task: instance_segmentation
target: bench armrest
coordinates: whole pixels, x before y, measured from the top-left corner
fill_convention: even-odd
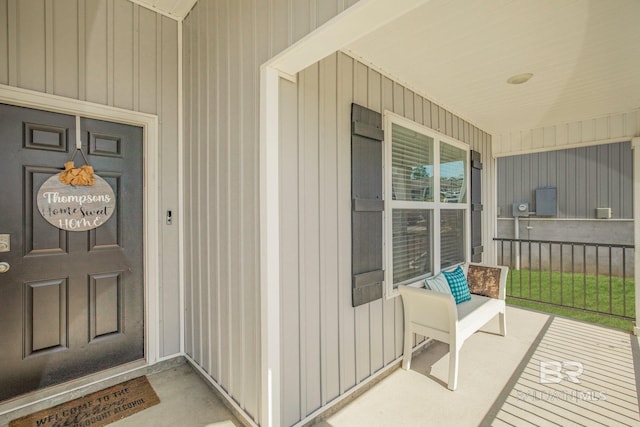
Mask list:
[[[405,320],[409,320],[413,323],[446,332],[450,331],[455,324],[458,316],[455,301],[451,294],[443,293],[430,290],[423,288],[418,288],[410,286],[400,285],[398,289],[403,302]]]

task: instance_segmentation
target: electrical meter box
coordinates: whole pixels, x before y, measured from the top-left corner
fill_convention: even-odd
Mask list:
[[[557,216],[557,187],[542,187],[536,189],[536,216],[548,216],[553,217]]]
[[[520,202],[514,202],[513,205],[513,216],[516,217],[525,217],[529,216],[529,206],[528,202],[524,201]]]

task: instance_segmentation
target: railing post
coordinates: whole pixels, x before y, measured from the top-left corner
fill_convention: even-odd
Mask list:
[[[640,266],[640,137],[634,137],[631,144],[633,151],[633,195],[634,241],[635,249],[634,253],[635,305],[635,313],[636,319],[634,327],[634,333],[636,336],[640,335],[640,268],[637,267]]]
[[[515,245],[515,270],[520,270],[520,244],[518,240],[519,240],[519,217],[516,216],[514,219],[514,239],[516,240]]]

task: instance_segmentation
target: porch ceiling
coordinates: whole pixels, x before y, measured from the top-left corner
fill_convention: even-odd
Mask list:
[[[177,20],[181,20],[185,18],[196,2],[198,0],[129,0],[132,2]]]
[[[490,133],[497,134],[587,119],[640,108],[640,33],[637,29],[637,19],[640,15],[640,3],[636,0],[539,0],[535,1],[489,0],[470,2],[466,0],[430,0],[411,12],[346,46],[345,50],[371,64]],[[508,78],[519,73],[534,73],[530,81],[520,85],[506,84]]]

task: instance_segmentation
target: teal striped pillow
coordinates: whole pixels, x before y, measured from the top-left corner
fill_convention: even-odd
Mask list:
[[[456,304],[471,300],[471,296],[467,280],[461,267],[459,266],[451,272],[443,271],[442,273],[445,277],[447,281]]]
[[[451,294],[451,290],[449,286],[446,278],[440,273],[433,277],[425,278],[425,287],[430,290],[438,292]]]

